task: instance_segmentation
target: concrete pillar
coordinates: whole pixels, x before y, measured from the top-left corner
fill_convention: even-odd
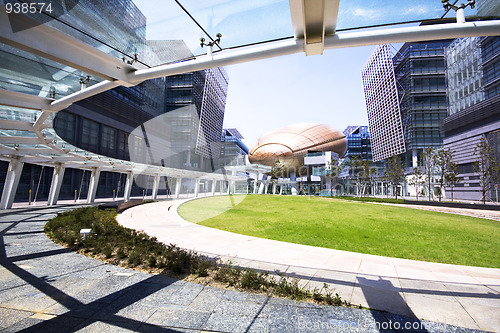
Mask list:
[[[130,200],[130,198],[133,182],[133,172],[128,172],[124,189],[124,200],[125,202]]]
[[[211,193],[213,197],[215,195],[216,185],[216,181],[217,183],[216,179],[213,179],[212,182],[212,186]]]
[[[11,209],[13,202],[17,189],[24,164],[19,157],[15,158],[11,159],[8,169],[5,181],[1,199],[0,204],[0,209]]]
[[[264,194],[267,194],[268,192],[268,186],[269,188],[268,184],[269,185],[267,181],[264,183]]]
[[[182,179],[182,177],[178,176],[176,179],[175,196],[175,198],[179,198],[180,194]]]
[[[255,179],[254,182],[254,189],[253,194],[257,194],[258,192],[258,179]]]
[[[200,180],[201,179],[197,178],[195,179],[195,183],[194,196],[195,198],[199,196]]]
[[[283,194],[283,190],[284,184],[281,184],[279,194],[282,195]]]
[[[276,190],[277,184],[274,182],[273,181],[272,192],[273,195],[276,194]]]
[[[157,198],[160,181],[160,175],[158,174],[157,173],[154,177],[154,181],[152,193],[152,200],[156,200]]]
[[[60,163],[56,163],[54,167],[53,175],[49,192],[47,205],[49,206],[56,205],[57,203],[60,191],[64,176],[65,171],[65,167]]]
[[[87,199],[87,203],[93,203],[95,200],[97,190],[99,181],[100,174],[100,170],[99,169],[94,167],[95,168],[92,168],[89,185],[88,195]]]

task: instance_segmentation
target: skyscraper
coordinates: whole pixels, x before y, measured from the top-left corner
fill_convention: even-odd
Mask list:
[[[445,71],[444,49],[451,42],[446,40],[412,43],[407,43],[402,46],[395,56],[391,57],[390,46],[382,45],[375,50],[362,72],[371,137],[371,141],[374,161],[378,161],[388,158],[393,155],[402,155],[408,167],[417,165],[418,157],[425,148],[430,147],[437,148],[443,145],[443,133],[441,127],[441,121],[446,117],[447,109]]]
[[[447,76],[448,82],[465,82],[461,85],[448,85],[448,97],[455,103],[450,105],[448,117],[443,120],[444,137],[444,147],[454,152],[454,162],[458,164],[459,182],[454,187],[454,197],[459,199],[476,200],[481,199],[480,177],[474,168],[474,163],[477,159],[475,148],[482,138],[486,139],[488,144],[493,148],[497,161],[500,159],[500,37],[483,37],[474,39],[466,38],[457,40],[450,46],[449,53],[455,55],[449,58]],[[493,185],[487,195],[490,199],[497,200]],[[478,93],[481,98],[469,99],[470,93]],[[469,65],[470,60],[474,58],[474,66]],[[456,104],[462,108],[451,108]],[[467,47],[459,47],[463,45]]]

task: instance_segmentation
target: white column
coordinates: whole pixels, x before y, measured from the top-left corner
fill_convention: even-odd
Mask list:
[[[99,183],[100,171],[99,169],[94,167],[92,170],[90,178],[88,194],[87,201],[87,203],[93,203],[95,200],[98,184]]]
[[[282,184],[281,183],[279,194],[282,195],[283,193],[283,189],[284,185]]]
[[[54,166],[53,175],[51,183],[50,191],[49,192],[47,205],[49,206],[56,205],[57,203],[60,191],[64,176],[65,171],[65,167],[60,163],[56,163]]]
[[[268,182],[266,182],[268,181],[264,182],[264,194],[267,194],[268,192]]]
[[[253,194],[257,194],[258,190],[258,179],[256,178],[254,181],[254,189]],[[255,176],[257,177],[259,176]]]
[[[412,152],[412,166],[414,167],[418,167],[418,151],[417,149],[413,149]]]
[[[182,179],[182,177],[178,176],[176,179],[175,196],[175,198],[179,198],[180,194],[181,185]]]
[[[213,179],[212,182],[212,186],[211,193],[213,197],[215,195],[216,185],[216,181],[217,183],[216,179]]]
[[[199,195],[200,180],[201,179],[197,178],[196,177],[195,182],[194,197],[198,197]]]
[[[10,209],[12,206],[14,198],[16,193],[23,167],[24,163],[20,158],[16,157],[16,158],[11,159],[8,169],[4,185],[1,199],[0,204],[0,209]]]
[[[276,194],[276,184],[274,181],[272,188],[272,193],[273,195]]]
[[[130,198],[133,182],[133,172],[128,172],[124,189],[124,200],[125,202],[130,200]]]
[[[157,173],[154,177],[154,181],[152,193],[152,200],[156,200],[157,198],[158,191],[160,182],[160,175],[158,174]]]

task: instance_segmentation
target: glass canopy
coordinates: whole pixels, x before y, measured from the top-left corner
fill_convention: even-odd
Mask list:
[[[212,44],[214,52],[276,41],[293,41],[297,32],[297,26],[308,24],[302,16],[298,20],[295,11],[304,4],[299,0],[209,0],[205,1],[185,0],[118,0],[114,1],[54,0],[52,11],[21,14],[10,13],[8,17],[13,33],[30,28],[14,25],[15,17],[21,16],[34,27],[40,25],[62,33],[115,61],[115,68],[146,69],[163,64],[178,63],[207,53],[207,44]],[[80,54],[63,49],[69,44],[64,44],[58,54],[49,60],[43,54],[50,54],[51,50],[37,53],[18,46],[17,41],[0,42],[0,90],[11,93],[18,93],[51,101],[77,94],[87,88],[98,87],[103,83],[109,89],[120,85],[67,65],[85,61],[87,54]],[[63,156],[75,157],[75,163],[84,165],[105,159],[109,165],[129,165],[130,162],[114,160],[84,151],[63,141],[52,128],[53,113],[43,112],[36,108],[13,107],[10,101],[0,106],[1,138],[7,138],[0,143],[1,155],[9,156],[10,152],[25,151],[35,157],[38,148],[51,148],[52,154],[40,149],[39,156],[52,159]],[[454,19],[456,14],[453,10],[444,10],[441,0],[332,0],[334,10],[324,14],[331,16],[335,31],[346,31],[372,28],[387,25],[420,22],[439,19]],[[500,2],[496,0],[477,0],[475,8],[467,7],[464,14],[470,21],[483,18],[496,19],[500,18]],[[31,1],[0,0],[4,23],[2,27],[5,33],[6,11]],[[67,60],[73,55],[79,58],[73,61],[56,61],[62,56]],[[108,70],[108,64],[97,64],[97,73],[101,69]],[[40,128],[35,130],[31,129],[42,117]],[[222,35],[218,43],[214,43],[218,34]],[[451,0],[450,5],[458,4],[458,0]],[[87,56],[96,56],[90,52]]]

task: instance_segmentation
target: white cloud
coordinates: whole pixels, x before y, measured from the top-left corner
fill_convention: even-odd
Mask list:
[[[381,11],[373,9],[359,8],[353,9],[354,16],[368,17],[371,18],[378,17],[382,14]]]

